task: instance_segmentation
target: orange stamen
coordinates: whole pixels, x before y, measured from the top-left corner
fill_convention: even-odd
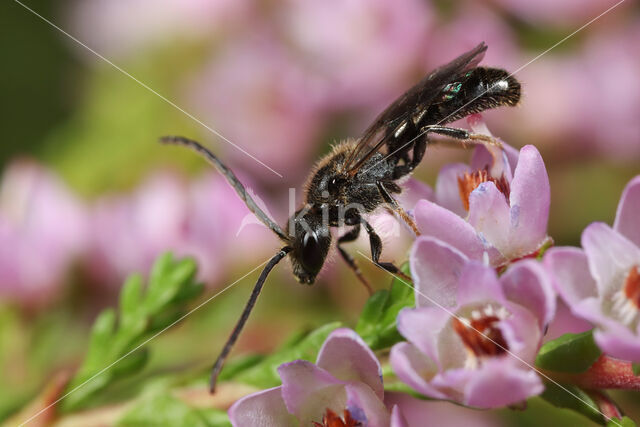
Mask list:
[[[466,172],[461,176],[457,178],[460,197],[463,203],[465,210],[469,211],[469,198],[471,193],[481,184],[485,182],[493,182],[501,193],[503,193],[508,200],[510,193],[510,186],[503,173],[500,178],[495,178],[490,175],[487,166],[483,169],[470,173]]]

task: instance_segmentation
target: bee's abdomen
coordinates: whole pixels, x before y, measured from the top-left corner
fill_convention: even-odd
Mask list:
[[[501,106],[514,106],[519,102],[521,94],[521,87],[519,82],[506,71],[501,69],[478,67],[469,71],[459,79],[444,86],[429,108],[428,113],[424,116],[429,118],[434,123],[424,123],[429,124],[437,123],[442,124],[449,123],[475,113]]]

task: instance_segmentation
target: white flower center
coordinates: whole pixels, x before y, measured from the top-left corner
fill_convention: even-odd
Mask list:
[[[637,321],[640,311],[640,266],[634,265],[629,271],[624,281],[621,289],[614,294],[612,298],[613,306],[613,310],[624,324],[630,327]]]

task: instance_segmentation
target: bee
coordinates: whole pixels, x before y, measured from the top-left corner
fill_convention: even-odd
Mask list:
[[[226,359],[248,318],[269,273],[282,259],[288,256],[293,268],[293,274],[300,283],[312,285],[324,264],[332,243],[331,227],[352,227],[337,240],[337,248],[342,258],[371,293],[371,289],[352,256],[342,246],[358,238],[362,228],[368,233],[373,263],[394,274],[403,274],[393,263],[380,261],[382,246],[381,239],[366,219],[366,215],[382,207],[397,214],[416,234],[420,234],[411,217],[403,210],[394,197],[402,191],[397,181],[413,172],[423,158],[432,134],[444,136],[463,145],[469,143],[496,144],[492,137],[445,125],[474,113],[501,106],[515,106],[520,100],[520,83],[505,70],[477,66],[488,47],[482,42],[476,47],[433,71],[401,96],[382,112],[357,140],[347,140],[336,146],[332,152],[317,162],[307,181],[304,205],[293,214],[284,230],[261,210],[232,171],[216,156],[198,142],[183,137],[171,136],[162,137],[160,142],[186,146],[202,154],[227,180],[247,206],[282,242],[283,246],[266,264],[236,325],[212,368],[210,390],[214,392],[218,375]]]

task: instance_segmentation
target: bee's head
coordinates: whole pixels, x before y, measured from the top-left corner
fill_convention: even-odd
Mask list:
[[[296,212],[290,219],[287,230],[290,238],[290,245],[292,249],[290,256],[293,268],[293,272],[296,278],[300,283],[307,284],[313,284],[324,263],[331,244],[331,236],[328,226],[322,224],[322,214],[311,209],[307,212],[303,209]]]

